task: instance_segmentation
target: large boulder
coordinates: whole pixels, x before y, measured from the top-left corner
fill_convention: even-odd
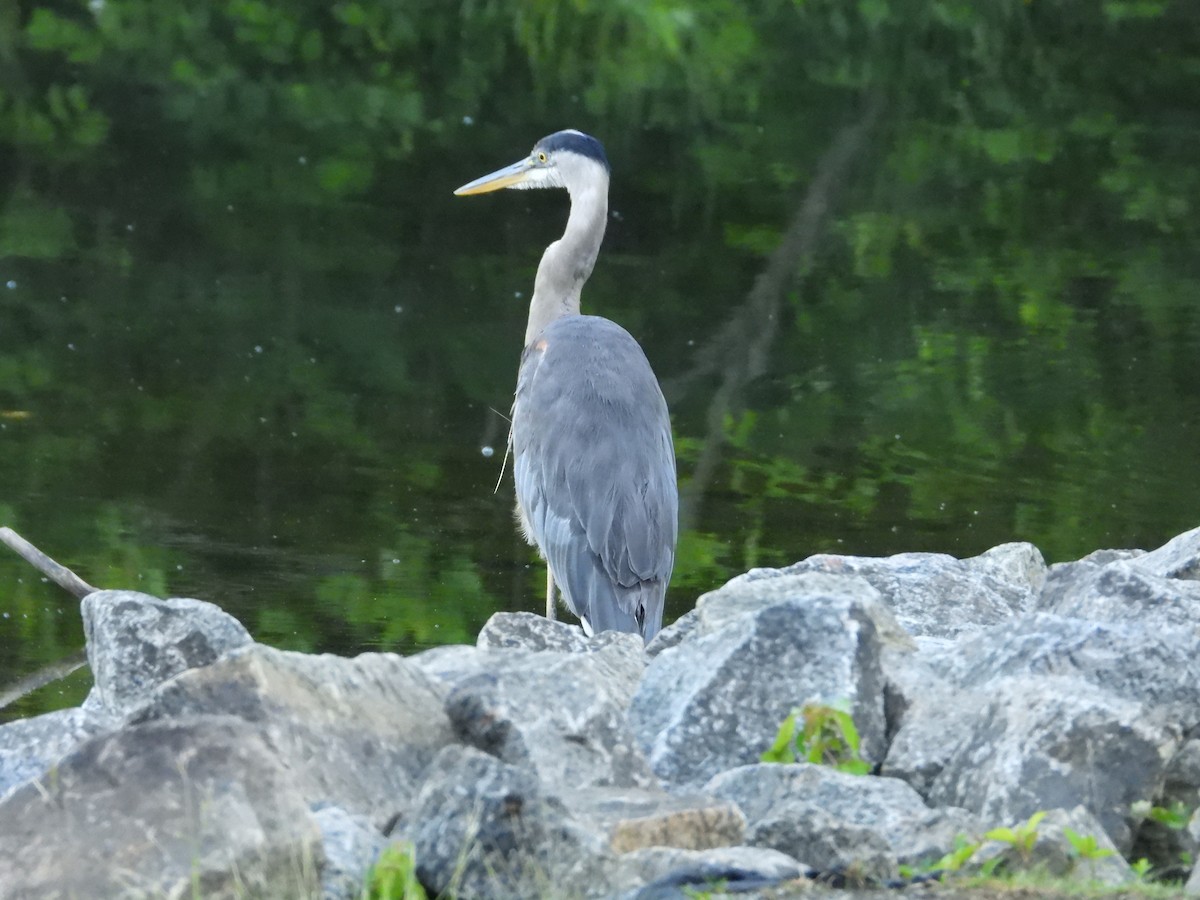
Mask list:
[[[480,649],[427,656],[422,666],[448,690],[445,708],[457,739],[511,764],[531,768],[548,789],[560,795],[589,786],[648,787],[657,783],[631,731],[626,712],[646,664],[643,643],[637,635],[612,633],[583,640],[569,649],[526,650],[503,642]],[[547,623],[551,635],[566,625]]]
[[[908,784],[893,778],[854,776],[823,765],[801,764],[754,764],[722,773],[709,782],[705,791],[737,803],[747,818],[746,844],[782,851],[815,867],[819,871],[852,871],[872,879],[885,880],[897,877],[899,864],[918,865],[936,860],[952,850],[959,835],[978,836],[982,830],[979,820],[962,808],[931,808]]]
[[[20,783],[42,776],[56,762],[85,741],[115,727],[113,720],[101,713],[77,708],[57,711],[0,725],[0,797]]]
[[[186,669],[208,665],[230,650],[252,643],[252,638],[241,623],[212,603],[188,598],[162,599],[132,591],[102,590],[86,595],[81,604],[88,660],[95,682],[84,708],[119,717],[141,701],[158,685]]]
[[[19,787],[0,802],[0,892],[5,897],[55,900],[79,897],[144,896],[226,898],[254,897],[289,899],[313,895],[322,859],[320,833],[288,772],[254,726],[234,717],[149,722],[89,740],[60,762],[45,778]]]
[[[776,736],[781,723],[793,709],[809,701],[848,705],[861,735],[864,756],[875,761],[883,757],[885,734],[880,631],[874,620],[890,618],[876,591],[860,578],[807,574],[737,580],[701,598],[686,639],[660,650],[648,666],[630,706],[630,721],[655,773],[669,785],[698,787],[723,770],[757,761]]]
[[[1036,601],[1037,610],[1096,622],[1136,624],[1166,633],[1171,632],[1196,637],[1200,631],[1200,581],[1179,579],[1158,574],[1142,565],[1143,556],[1099,565],[1084,561],[1061,564],[1051,568],[1045,584]]]
[[[559,799],[545,793],[531,769],[512,766],[478,750],[457,745],[445,748],[432,763],[401,836],[413,843],[418,875],[427,892],[467,898],[558,896],[607,896],[612,858],[599,841],[577,826]]]
[[[1020,616],[1008,623],[962,639],[949,651],[927,655],[933,672],[945,681],[973,691],[984,690],[995,680],[1016,675],[1045,676],[1075,676],[1115,696],[1143,703],[1148,714],[1175,723],[1185,730],[1200,725],[1200,654],[1196,653],[1197,637],[1184,631],[1149,627],[1138,621],[1093,620],[1047,613]],[[1200,606],[1196,622],[1200,625]]]
[[[228,654],[205,668],[188,670],[162,686],[128,717],[131,724],[184,717],[234,715],[253,725],[287,770],[295,787],[309,804],[330,804],[367,817],[380,829],[404,814],[416,792],[424,772],[438,751],[454,740],[444,709],[442,689],[406,659],[390,654],[364,654],[352,659],[288,652],[254,644]]]
[[[961,727],[947,742],[954,745],[942,770],[933,781],[927,799],[933,805],[966,807],[991,824],[1022,821],[1041,809],[1086,807],[1100,822],[1121,852],[1128,852],[1133,842],[1132,804],[1158,795],[1167,763],[1181,742],[1179,732],[1166,723],[1155,723],[1140,703],[1118,698],[1077,678],[1055,676],[1035,677],[1023,676],[1000,679],[990,684],[988,696],[971,721],[956,720]]]
[[[860,576],[875,588],[903,626],[912,636],[947,639],[1004,621],[1026,609],[1046,577],[1046,564],[1037,548],[1027,543],[1002,544],[974,558],[960,559],[937,553],[904,553],[885,558],[871,558],[824,554],[814,556],[779,571],[788,575],[810,572]],[[752,571],[745,578],[763,577],[759,571]]]

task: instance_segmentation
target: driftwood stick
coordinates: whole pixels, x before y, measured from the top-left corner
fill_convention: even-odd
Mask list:
[[[80,600],[97,589],[84,581],[72,571],[58,563],[31,544],[10,528],[0,526],[0,541],[6,545],[53,582]]]

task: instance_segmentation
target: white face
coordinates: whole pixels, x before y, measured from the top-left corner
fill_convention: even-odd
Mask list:
[[[529,168],[525,179],[509,186],[516,189],[551,188],[565,188],[572,191],[594,184],[608,185],[608,173],[603,165],[591,158],[565,149],[547,151],[536,145],[527,160]]]

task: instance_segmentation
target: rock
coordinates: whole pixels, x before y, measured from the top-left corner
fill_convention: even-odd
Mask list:
[[[961,688],[938,676],[926,660],[914,661],[902,675],[903,683],[889,682],[889,732],[892,736],[887,754],[879,774],[903,780],[925,798],[930,796],[934,782],[953,757],[958,742],[979,726],[979,711],[987,706],[987,692]],[[903,695],[903,701],[893,699]]]
[[[562,652],[582,652],[588,648],[589,640],[580,627],[560,621],[552,621],[541,615],[528,612],[497,612],[490,617],[481,630],[477,638],[477,646],[482,649],[499,648],[521,648],[531,650],[550,650]]]
[[[629,726],[626,711],[646,663],[642,642],[637,635],[611,633],[587,652],[507,650],[479,650],[470,664],[460,657],[457,671],[447,675],[452,686],[444,706],[458,739],[512,764],[532,768],[550,791],[560,794],[590,785],[649,786],[656,782]]]
[[[158,685],[184,670],[209,665],[227,651],[253,642],[243,625],[216,606],[200,600],[175,598],[165,600],[132,591],[100,590],[85,596],[81,605],[89,663],[95,682],[84,708],[120,717],[144,698]]]
[[[1152,574],[1169,578],[1192,580],[1200,580],[1200,526],[1175,537],[1159,548],[1136,557],[1136,565]]]
[[[662,650],[675,646],[690,637],[699,625],[699,616],[698,611],[694,608],[685,613],[668,626],[662,629],[646,646],[646,652],[649,657],[657,656]]]
[[[850,871],[869,879],[885,881],[898,875],[898,863],[917,865],[935,860],[951,850],[959,834],[977,834],[982,830],[979,821],[962,808],[931,809],[911,787],[898,779],[849,775],[829,767],[804,763],[783,765],[762,763],[730,770],[713,778],[705,788],[708,793],[736,802],[747,818],[746,844],[774,849],[806,862],[820,871]]]
[[[743,842],[746,822],[742,813],[734,803],[699,794],[672,795],[660,790],[625,788],[593,788],[564,794],[561,798],[576,820],[597,832],[612,852],[621,854],[648,847],[673,848],[699,850],[738,845]]]
[[[370,869],[388,842],[384,836],[365,816],[353,815],[338,807],[328,806],[316,810],[312,815],[320,829],[325,864],[321,870],[321,900],[358,900],[363,894],[364,881]]]
[[[973,716],[957,716],[949,743],[955,744],[943,768],[933,781],[927,799],[934,806],[964,806],[989,824],[1023,821],[1037,811],[1083,805],[1093,814],[1123,853],[1132,847],[1132,803],[1159,794],[1166,764],[1180,743],[1180,736],[1170,725],[1151,721],[1141,703],[1120,699],[1077,678],[1056,676],[1020,676],[990,682],[986,701]]]
[[[613,859],[573,821],[560,801],[544,792],[530,769],[508,765],[476,749],[454,745],[443,749],[436,758],[419,793],[403,836],[413,843],[419,879],[431,895],[443,893],[465,898],[559,896],[606,896],[609,885],[606,873]]]
[[[82,709],[66,709],[0,725],[0,798],[20,783],[42,776],[55,763],[85,741],[112,728],[114,722],[102,714]]]
[[[737,846],[698,851],[659,847],[642,849],[620,856],[613,880],[627,900],[686,900],[690,898],[720,895],[711,893],[713,884],[723,884],[728,891],[741,894],[803,879],[805,866],[785,854],[768,849]]]
[[[206,898],[290,898],[312,896],[321,859],[320,834],[302,798],[290,783],[289,775],[254,727],[236,718],[211,718],[148,723],[91,739],[64,759],[42,783],[22,785],[0,802],[0,881],[6,897],[59,898],[125,896],[184,897],[198,891]]]
[[[1027,544],[1004,544],[977,557],[961,560],[944,554],[904,553],[881,559],[822,554],[811,557],[780,571],[789,575],[809,572],[860,576],[878,590],[903,627],[912,635],[939,638],[954,638],[964,633],[1005,621],[1026,609],[1045,578],[1046,566],[1037,548]],[[759,577],[753,572],[744,577]]]
[[[1039,612],[964,638],[950,651],[930,657],[931,666],[939,676],[955,685],[976,690],[986,689],[989,683],[1006,676],[1076,676],[1114,695],[1142,703],[1157,718],[1176,722],[1184,731],[1200,724],[1200,656],[1196,652],[1196,637],[1174,630],[1159,630],[1131,621],[1101,622]]]
[[[439,749],[453,741],[451,726],[443,711],[441,688],[402,657],[390,654],[364,654],[352,659],[281,651],[255,644],[232,652],[203,669],[190,669],[163,685],[128,718],[133,723],[200,715],[235,715],[256,726],[309,805],[336,805],[353,814],[365,815],[381,830],[405,809],[415,795],[424,771]]]
[[[1195,639],[1200,636],[1200,582],[1171,578],[1151,573],[1141,563],[1142,557],[1116,561],[1100,566],[1084,562],[1068,563],[1052,566],[1043,589],[1035,602],[1037,610],[1094,622],[1135,624],[1161,632],[1172,632]]]
[[[408,662],[436,681],[448,686],[467,676],[481,673],[484,669],[481,660],[481,651],[476,647],[468,645],[447,645],[428,649],[408,658]]]
[[[1036,837],[1027,852],[1001,841],[988,841],[982,852],[964,868],[968,872],[978,868],[978,862],[998,854],[1002,858],[995,871],[1024,871],[1040,869],[1051,875],[1106,885],[1119,885],[1134,881],[1134,873],[1095,817],[1081,805],[1069,810],[1060,808],[1047,810],[1036,826]],[[1084,857],[1074,843],[1094,839],[1094,846]],[[1005,827],[1017,828],[1025,823],[1013,822]]]
[[[860,579],[809,574],[756,579],[739,579],[699,599],[697,626],[682,643],[663,649],[650,662],[630,706],[629,719],[655,773],[671,786],[699,786],[723,770],[757,761],[774,739],[780,726],[792,709],[812,700],[827,704],[848,704],[861,736],[863,756],[876,761],[883,756],[885,729],[879,636],[871,612],[882,611],[877,592]]]

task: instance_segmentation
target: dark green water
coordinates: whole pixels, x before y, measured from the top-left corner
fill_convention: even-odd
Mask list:
[[[672,405],[686,517],[666,620],[737,572],[830,551],[878,556],[912,549],[970,555],[1007,540],[1033,540],[1053,562],[1106,546],[1154,546],[1200,522],[1200,170],[1200,21],[1191,5],[1157,2],[1063,9],[1041,2],[985,12],[951,3],[765,4],[757,9],[712,2],[579,11],[574,4],[382,7],[242,4],[198,14],[172,2],[114,0],[7,10],[0,42],[0,519],[94,584],[212,599],[240,618],[258,639],[283,647],[349,653],[467,641],[494,610],[540,609],[543,572],[513,526],[511,474],[500,477],[509,406],[536,261],[566,220],[566,194],[533,191],[454,199],[454,187],[523,155],[538,136],[565,126],[589,130],[606,143],[614,172],[609,233],[583,305],[624,325],[643,343]],[[0,555],[0,688],[83,645],[76,603],[14,557]],[[0,719],[78,701],[87,684],[83,673],[0,712]]]

